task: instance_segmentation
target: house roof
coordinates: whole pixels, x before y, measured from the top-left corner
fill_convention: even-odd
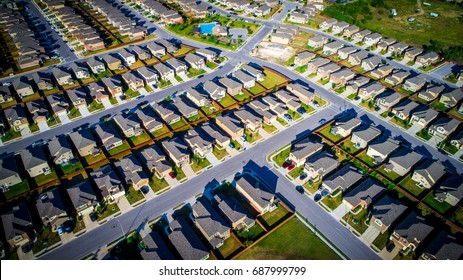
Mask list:
[[[381,221],[384,225],[389,226],[395,221],[406,211],[407,207],[399,201],[392,198],[388,195],[386,195],[377,202],[374,205],[371,212],[373,217]]]
[[[315,141],[309,138],[306,138],[301,141],[295,144],[291,150],[291,154],[298,159],[304,158],[308,155],[312,154],[317,151],[322,149],[323,148],[323,144]]]
[[[182,61],[174,57],[172,58],[171,58],[167,60],[166,61],[167,65],[168,64],[175,69],[179,68],[180,67],[186,67],[186,64]]]
[[[66,92],[71,102],[76,102],[80,100],[80,99],[85,100],[86,98],[87,93],[84,88],[80,87],[76,89],[67,90]]]
[[[18,205],[12,208],[12,210],[2,215],[1,216],[2,223],[6,239],[6,240],[10,240],[17,236],[27,233],[31,232],[33,229],[32,224],[32,220],[25,202],[23,202]]]
[[[261,70],[257,69],[254,67],[248,64],[244,65],[242,69],[248,73],[255,77],[259,75],[263,75],[263,72]]]
[[[317,56],[313,53],[308,51],[304,51],[299,53],[295,56],[299,59],[302,60],[310,58],[313,58]]]
[[[209,253],[209,251],[205,245],[204,245],[188,223],[183,217],[178,217],[177,219],[171,222],[169,226],[172,231],[168,236],[168,238],[172,243],[181,257],[185,260],[199,260],[205,258]]]
[[[212,96],[221,92],[225,91],[225,88],[224,88],[216,83],[212,81],[206,81],[203,85],[203,89],[207,92]]]
[[[219,82],[224,86],[228,88],[235,89],[239,88],[240,89],[242,88],[242,84],[238,82],[227,77],[226,77],[219,79]]]
[[[75,209],[77,209],[80,207],[90,202],[91,206],[95,206],[99,203],[98,202],[96,198],[96,195],[89,181],[85,180],[85,181],[81,182],[78,184],[67,188],[67,192]]]
[[[265,207],[272,202],[270,201],[274,198],[274,194],[259,180],[249,174],[245,174],[237,180],[236,179],[236,184],[240,186],[243,190],[246,193],[259,205],[262,207]]]
[[[52,157],[58,157],[63,154],[70,152],[72,153],[72,151],[69,143],[65,137],[63,136],[57,136],[59,137],[55,137],[50,141],[48,143],[48,148]]]
[[[158,146],[154,145],[151,146],[147,148],[146,148],[139,152],[139,157],[141,162],[150,170],[154,169],[161,173],[171,169],[172,168],[171,164],[167,161],[166,162],[166,157],[165,155]]]
[[[227,135],[215,125],[213,123],[209,122],[204,122],[199,128],[211,139],[215,139],[217,142],[222,143],[230,139],[228,135]]]
[[[320,67],[329,63],[330,63],[330,60],[327,59],[322,57],[318,57],[308,62],[308,66],[316,67]]]
[[[175,258],[173,254],[167,245],[163,240],[160,234],[156,231],[152,231],[142,239],[142,241],[146,247],[141,250],[140,254],[144,260],[174,260]]]
[[[443,229],[434,239],[423,251],[423,255],[430,259],[437,260],[459,260],[463,254],[463,246],[462,242],[455,237]]]
[[[420,106],[420,104],[416,102],[412,101],[408,99],[406,99],[399,104],[393,107],[393,110],[399,112],[400,112],[406,116],[410,116],[414,110]]]
[[[322,183],[333,191],[338,188],[340,188],[344,191],[348,189],[362,178],[362,175],[358,172],[356,168],[350,164],[346,164],[346,165],[325,179]]]
[[[165,150],[169,151],[174,157],[178,158],[189,155],[188,147],[180,137],[176,137],[162,142],[161,144]]]
[[[343,197],[348,203],[354,207],[363,201],[369,206],[381,197],[386,191],[386,190],[377,180],[372,178],[373,177],[368,177],[367,179],[343,196]]]
[[[230,229],[230,227],[220,214],[215,210],[210,202],[206,197],[203,196],[197,199],[197,200],[192,206],[193,215],[195,222],[199,224],[199,225],[206,235],[206,237],[215,248],[219,243],[223,242],[223,240],[219,238],[210,238],[217,234],[222,234]]]
[[[173,106],[176,107],[179,112],[184,116],[188,116],[198,111],[198,109],[192,105],[189,101],[186,100],[181,97],[178,97],[174,99]]]
[[[244,126],[238,118],[232,114],[228,114],[224,116],[220,116],[216,117],[216,120],[219,121],[225,126],[232,131],[237,131],[244,128]]]
[[[386,91],[377,96],[377,100],[379,99],[384,100],[385,103],[394,104],[395,104],[400,101],[400,100],[402,97],[400,94],[394,91]]]
[[[369,148],[373,149],[383,155],[388,155],[395,151],[395,150],[399,148],[399,146],[400,142],[388,137],[389,138],[385,138],[379,139],[370,145]]]
[[[204,58],[203,57],[192,53],[189,53],[185,56],[184,60],[191,64],[196,64],[204,62]]]
[[[440,163],[439,161],[427,160],[426,160],[415,169],[415,172],[423,176],[431,185],[433,184],[441,178],[445,173],[445,166]]]
[[[158,75],[155,70],[150,67],[144,66],[142,67],[137,69],[138,73],[145,78],[149,79],[155,77],[159,76]]]
[[[349,117],[336,121],[335,123],[332,127],[332,129],[336,130],[341,129],[346,131],[351,130],[357,127],[362,124],[362,121],[360,119],[356,118]]]
[[[91,57],[88,59],[86,61],[89,66],[93,68],[94,67],[100,66],[104,66],[104,64],[99,58],[95,56],[96,57]]]
[[[205,93],[199,91],[194,88],[190,88],[186,90],[187,96],[188,98],[188,95],[197,100],[208,99],[208,95]]]
[[[123,87],[121,78],[119,75],[115,75],[117,76],[106,77],[101,80],[106,87],[111,90],[113,90],[117,88],[121,88]]]
[[[213,140],[214,139],[209,137],[200,130],[199,127],[197,127],[187,131],[183,136],[184,141],[188,143],[193,150],[196,146],[200,149],[202,149],[212,145]]]
[[[459,200],[463,199],[463,177],[462,175],[456,176],[458,175],[452,175],[444,181],[436,191],[435,195],[436,197],[440,197],[441,199],[445,199],[447,194],[451,195]]]
[[[81,129],[81,130],[73,132],[70,134],[70,138],[78,150],[79,149],[85,147],[89,145],[96,145],[96,141],[95,139],[88,129]],[[99,149],[95,147],[96,151],[97,150]]]
[[[12,176],[19,176],[19,172],[14,156],[8,156],[4,158],[0,158],[0,180],[2,180],[8,178]]]
[[[150,131],[161,124],[163,123],[158,119],[158,118],[154,111],[148,107],[144,107],[146,108],[138,109],[134,112],[140,120],[144,125],[148,131]]]
[[[127,184],[130,184],[130,182],[134,184],[139,184],[137,183],[143,180],[148,179],[148,177],[144,172],[140,163],[133,153],[132,155],[129,156],[124,158],[114,163],[118,171]]]
[[[436,130],[440,127],[442,127],[446,131],[450,133],[452,132],[459,126],[460,122],[457,120],[452,118],[446,117],[442,117],[433,122],[433,123],[430,127],[430,129]]]
[[[421,75],[418,75],[407,79],[405,82],[405,83],[409,83],[415,85],[424,85],[426,82],[425,78]]]
[[[153,66],[156,71],[162,75],[164,75],[174,70],[162,63],[158,63]]]
[[[239,119],[244,123],[250,122],[251,123],[261,123],[262,121],[262,116],[261,116],[254,111],[253,109],[248,106],[244,106],[244,107],[238,109],[233,112],[235,116]]]
[[[423,157],[423,156],[414,151],[410,151],[405,148],[401,148],[389,158],[389,163],[394,164],[395,164],[406,169],[408,169],[412,167],[420,161]]]
[[[106,196],[110,189],[116,186],[121,186],[121,182],[115,171],[114,171],[110,165],[107,165],[97,170],[90,173],[90,175],[95,183],[98,187],[98,188],[103,189],[103,196]]]
[[[102,124],[97,124],[95,127],[95,131],[104,145],[110,145],[121,140],[120,136],[118,134],[113,126],[109,124],[105,123],[100,123]]]
[[[354,135],[367,142],[370,142],[381,134],[381,132],[378,128],[371,126],[367,127],[361,128],[353,132],[353,136]]]
[[[364,50],[361,50],[359,51],[351,54],[350,53],[349,58],[353,57],[352,58],[357,60],[360,61],[364,60],[364,59],[368,58],[369,54],[368,52]]]
[[[38,213],[40,217],[48,217],[48,218],[56,216],[66,212],[66,208],[64,206],[63,202],[59,193],[58,188],[55,188],[43,193],[37,198],[36,202],[36,206]]]
[[[321,152],[309,157],[306,161],[305,166],[313,168],[322,177],[328,174],[332,171],[336,169],[338,167],[339,163],[334,156],[330,153],[326,151],[321,151]]]
[[[113,118],[117,125],[124,131],[132,129],[138,129],[140,128],[140,124],[138,120],[135,116],[134,114],[127,114],[123,115],[122,113],[118,113]]]
[[[22,89],[31,87],[31,84],[29,80],[26,76],[22,76],[18,78],[17,78],[12,81],[13,88],[18,91]]]
[[[23,163],[26,170],[33,168],[44,163],[47,163],[47,159],[42,147],[40,146],[36,146],[36,147],[28,149],[24,149],[20,151],[20,155]]]
[[[249,225],[253,223],[254,219],[245,208],[241,205],[237,199],[233,196],[228,197],[223,194],[217,194],[213,196],[213,200],[216,204],[221,213],[226,217],[231,224],[235,223],[242,219],[243,219],[244,224]]]
[[[429,224],[423,217],[419,216],[416,212],[412,212],[399,224],[397,226],[394,230],[394,232],[411,243],[415,243],[416,241],[420,242],[424,240],[431,232],[435,228]]]

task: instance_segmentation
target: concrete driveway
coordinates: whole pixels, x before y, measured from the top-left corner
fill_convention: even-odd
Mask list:
[[[58,116],[60,120],[62,125],[71,122],[71,120],[70,120],[68,115],[66,114],[59,114]]]
[[[46,131],[50,129],[46,121],[40,121],[37,123],[40,130],[42,132]]]

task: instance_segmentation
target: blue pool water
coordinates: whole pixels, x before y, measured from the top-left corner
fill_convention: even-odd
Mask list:
[[[216,23],[204,23],[199,25],[199,29],[200,33],[205,34],[212,34],[213,28],[216,27]]]

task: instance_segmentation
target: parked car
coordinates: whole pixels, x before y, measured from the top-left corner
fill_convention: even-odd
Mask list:
[[[285,114],[284,117],[284,118],[287,122],[291,122],[292,120],[291,116],[289,114]]]
[[[92,222],[95,222],[97,219],[97,217],[95,213],[91,213],[89,216]]]
[[[296,188],[296,189],[299,193],[304,194],[304,189],[301,185],[297,185]]]
[[[395,244],[393,242],[389,242],[386,246],[386,250],[389,252],[393,252],[391,251],[395,248]]]
[[[244,143],[248,142],[247,141],[246,137],[244,135],[240,137],[241,141]]]
[[[308,175],[306,174],[308,173],[303,172],[305,173],[302,173],[299,177],[300,180],[302,180],[306,179]]]
[[[291,163],[288,161],[287,161],[283,163],[282,167],[286,169],[287,168],[289,167]]]
[[[324,189],[321,193],[321,196],[324,197],[328,195],[329,193],[329,191],[325,189],[325,191]]]
[[[169,175],[172,179],[175,179],[176,177],[176,175],[172,172],[170,172]]]
[[[288,166],[288,170],[290,171],[294,169],[295,167],[296,166],[292,163]]]
[[[64,228],[65,232],[70,233],[72,230],[70,224],[70,222],[68,221],[63,224],[64,226]]]
[[[64,233],[64,231],[62,225],[61,225],[57,227],[57,232],[58,230],[59,235],[63,235]]]
[[[314,201],[317,202],[322,198],[321,194],[316,194],[314,197]]]
[[[326,123],[326,119],[320,119],[319,124],[321,124],[321,125],[325,123]]]
[[[228,143],[230,144],[228,146],[232,149],[236,148],[234,147],[236,146],[232,143]]]

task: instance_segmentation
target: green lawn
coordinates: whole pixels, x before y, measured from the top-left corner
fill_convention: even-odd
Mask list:
[[[389,110],[387,110],[380,114],[381,117],[384,118],[389,117],[389,114],[392,112]]]
[[[454,213],[452,217],[453,220],[458,224],[463,226],[463,207],[459,207]]]
[[[415,180],[414,182],[409,174],[399,185],[407,190],[415,196],[418,197],[424,190],[424,189],[417,186],[415,182]]]
[[[277,121],[282,125],[286,127],[289,125],[285,120],[279,117],[277,117]]]
[[[201,107],[201,109],[204,113],[207,117],[208,116],[216,112],[221,109],[218,105],[215,104],[210,106],[205,106]]]
[[[153,175],[149,182],[149,185],[153,191],[155,193],[168,187],[169,186],[167,182],[164,178],[160,179],[154,175]]]
[[[309,114],[314,111],[315,111],[315,109],[309,105],[305,104],[306,103],[301,103],[302,108],[304,109],[307,114]]]
[[[269,229],[273,228],[273,226],[281,220],[289,213],[287,209],[284,207],[280,205],[274,211],[265,213],[262,217],[263,223],[266,228]]]
[[[295,121],[301,118],[301,116],[298,112],[290,110],[291,109],[288,109],[288,113],[294,121]]]
[[[217,68],[218,66],[217,64],[211,61],[210,61],[206,63],[206,66],[213,70]]]
[[[231,236],[225,240],[222,246],[219,247],[218,250],[223,257],[223,258],[227,259],[228,255],[229,256],[241,247],[240,243],[233,237]]]
[[[176,82],[183,83],[183,79],[179,76],[175,76],[175,79],[178,81]]]
[[[308,65],[307,64],[305,65],[299,66],[293,69],[296,71],[297,71],[297,72],[302,74],[303,73],[307,70]]]
[[[101,221],[112,215],[117,213],[120,212],[120,209],[116,203],[109,204],[104,202],[102,205],[97,206],[96,211],[97,221]]]
[[[321,200],[326,206],[332,210],[335,210],[342,202],[342,194],[340,194],[333,197],[330,196],[332,195],[328,195]],[[334,192],[333,195],[341,191],[339,190],[338,190]]]
[[[133,147],[137,146],[143,143],[147,142],[151,140],[150,136],[145,132],[143,132],[143,133],[137,136],[130,137],[129,140],[129,141]]]
[[[343,220],[347,221],[350,226],[355,229],[358,233],[363,234],[369,226],[365,224],[365,223],[368,218],[368,214],[369,214],[368,210],[364,209],[362,209],[358,214],[354,215],[350,212],[347,213],[343,218]]]
[[[316,101],[319,105],[320,107],[324,107],[326,104],[326,100],[325,100],[322,98],[321,98],[317,95],[314,96],[314,101]]]
[[[84,163],[87,167],[88,166],[103,160],[106,159],[104,153],[100,153],[100,154],[96,156],[90,155],[85,156],[84,159]]]
[[[3,143],[4,142],[5,142],[13,140],[21,137],[21,133],[14,130],[15,129],[10,129],[5,132],[4,136],[1,137]],[[38,127],[37,125],[37,129],[38,131]]]
[[[248,102],[246,101],[250,100],[249,94],[248,96],[246,93],[240,93],[242,94],[238,94],[233,96],[234,98],[235,99],[240,102]]]
[[[156,137],[163,135],[170,132],[170,131],[166,125],[162,125],[164,126],[160,129],[153,132],[152,133],[153,136]]]
[[[401,127],[406,130],[408,130],[411,126],[408,121],[404,120],[401,119],[397,117],[392,117],[394,118],[391,118],[390,122],[392,122],[392,123]]]
[[[444,145],[444,150],[453,155],[457,152],[458,152],[458,148],[453,145],[452,145],[449,143],[448,143]]]
[[[213,153],[215,157],[219,160],[220,160],[224,157],[228,155],[229,155],[225,148],[223,148],[219,149],[216,144],[213,148]]]
[[[113,148],[108,151],[107,151],[110,156],[113,156],[130,149],[130,148],[129,144],[125,141],[123,141],[123,144],[114,148]]]
[[[292,260],[298,259],[301,260],[338,260],[341,258],[331,249],[297,218],[292,218],[292,219],[269,235],[263,239],[257,244],[241,255],[238,259],[247,260],[271,260],[275,259]]]
[[[452,208],[452,205],[444,201],[442,203],[438,201],[434,198],[434,195],[431,191],[424,199],[423,201],[434,209],[436,210],[443,215],[446,214],[449,209]]]
[[[128,201],[131,205],[133,205],[145,198],[140,190],[136,191],[135,190],[131,185],[126,191],[125,195]]]
[[[202,69],[198,69],[190,68],[189,67],[187,76],[190,78],[192,78],[202,74],[205,74],[206,72],[206,71]]]
[[[359,95],[357,93],[353,93],[349,95],[348,94],[347,99],[352,100],[353,100]]]
[[[81,113],[80,112],[76,107],[72,107],[72,108],[68,114],[69,118],[69,119],[73,119],[76,118],[81,117]]]
[[[180,167],[176,166],[173,166],[173,170],[172,172],[176,175],[176,179],[179,181],[180,181],[186,177],[185,173],[183,171]]]
[[[267,89],[272,89],[272,88],[281,84],[289,80],[287,80],[287,79],[282,76],[277,74],[272,71],[267,70],[269,69],[264,69],[265,78],[260,84]]]
[[[264,88],[257,84],[256,85],[252,87],[248,90],[251,94],[256,95],[260,94],[261,93],[265,90]]]
[[[130,100],[137,97],[141,95],[138,91],[134,91],[134,90],[130,88],[128,89],[124,92],[124,95],[126,100]]]
[[[417,135],[418,137],[423,139],[423,140],[427,141],[433,137],[431,136],[433,135],[429,134],[428,129],[425,128],[416,133],[416,137]]]
[[[4,198],[8,200],[15,197],[20,195],[30,190],[29,185],[28,187],[28,182],[27,180],[23,180],[22,182],[15,185],[9,187],[9,190],[5,192],[6,191],[3,192]]]
[[[304,165],[302,165],[300,166],[295,168],[288,173],[291,177],[295,179],[296,178],[300,176],[304,171]]]
[[[448,110],[450,108],[448,108],[442,103],[437,100],[432,103],[431,102],[431,107],[432,107],[439,110],[444,111],[444,112]]]
[[[377,171],[387,178],[394,182],[401,177],[401,176],[392,170],[391,170],[388,172],[385,171],[385,167],[384,165],[380,167],[382,168],[378,168]]]
[[[276,164],[281,167],[283,164],[288,158],[291,151],[291,147],[289,147],[281,151],[273,157],[273,159]]]
[[[54,116],[50,116],[52,117],[48,118],[47,123],[49,127],[50,127],[60,124],[61,122],[59,118]]]
[[[187,47],[182,45],[180,49],[176,50],[178,51],[173,54],[176,57],[184,55],[190,52],[192,49],[191,47]]]
[[[169,125],[172,130],[175,130],[180,128],[188,124],[182,119],[180,121],[173,123]]]
[[[41,230],[37,233],[37,238],[32,247],[32,251],[35,255],[43,250],[44,250],[61,241],[60,237],[58,233],[59,232],[52,232],[50,228],[47,226],[43,226]]]
[[[322,183],[322,180],[318,180],[318,181],[314,183],[312,180],[308,180],[310,181],[305,182],[303,186],[305,190],[312,194],[316,192],[319,188]]]
[[[134,234],[119,242],[113,248],[109,250],[109,253],[113,258],[121,260],[142,260],[140,253],[139,245],[142,240],[138,232]]]
[[[238,151],[240,151],[242,148],[241,144],[238,142],[234,140],[230,140],[230,143],[233,144],[234,148]]]
[[[68,164],[64,166],[60,165],[58,165],[58,168],[60,172],[60,174],[67,175],[72,174],[79,171],[83,169],[83,167],[80,161],[76,159],[77,160],[73,163]]]
[[[202,117],[199,113],[191,117],[187,118],[187,120],[189,123],[193,123],[201,119],[201,117]]]
[[[246,129],[245,132],[247,142],[249,142],[251,144],[262,139],[262,136],[257,132],[252,132]]]
[[[378,249],[382,250],[386,245],[389,239],[390,234],[389,236],[388,230],[382,234],[379,234],[373,242],[372,244],[375,245]]]
[[[237,103],[236,102],[232,97],[231,99],[231,97],[227,95],[219,101],[220,105],[225,108],[227,108]]]
[[[352,143],[350,139],[348,139],[342,143],[340,147],[347,152],[352,155],[356,153],[359,149],[355,147],[353,143]]]
[[[274,126],[270,124],[265,124],[267,123],[263,122],[262,127],[267,133],[271,134],[277,131],[279,130]]]
[[[56,170],[52,170],[52,171],[50,174],[46,175],[42,174],[33,178],[38,186],[42,186],[53,181],[58,179],[57,175],[55,171]]]
[[[371,167],[374,167],[375,165],[375,164],[373,160],[373,158],[366,154],[366,151],[362,153],[357,156],[357,158],[358,158],[364,163]]]
[[[171,86],[172,86],[172,85],[171,81],[167,80],[167,81],[161,79],[161,80],[158,81],[157,86],[160,88],[165,88]]]
[[[333,126],[329,125],[327,126],[318,132],[326,138],[335,143],[339,142],[342,138],[341,136],[333,134],[330,132],[332,127]]]
[[[264,231],[264,229],[256,223],[256,224],[251,227],[246,231],[238,231],[237,234],[238,237],[243,244],[243,245],[248,246],[254,242]]]
[[[93,100],[90,104],[88,108],[89,112],[92,112],[102,110],[105,108],[103,104],[99,103],[95,100]]]
[[[191,166],[194,172],[197,172],[205,168],[210,165],[210,162],[205,158],[200,158],[196,156],[193,156],[191,162],[192,160]]]

